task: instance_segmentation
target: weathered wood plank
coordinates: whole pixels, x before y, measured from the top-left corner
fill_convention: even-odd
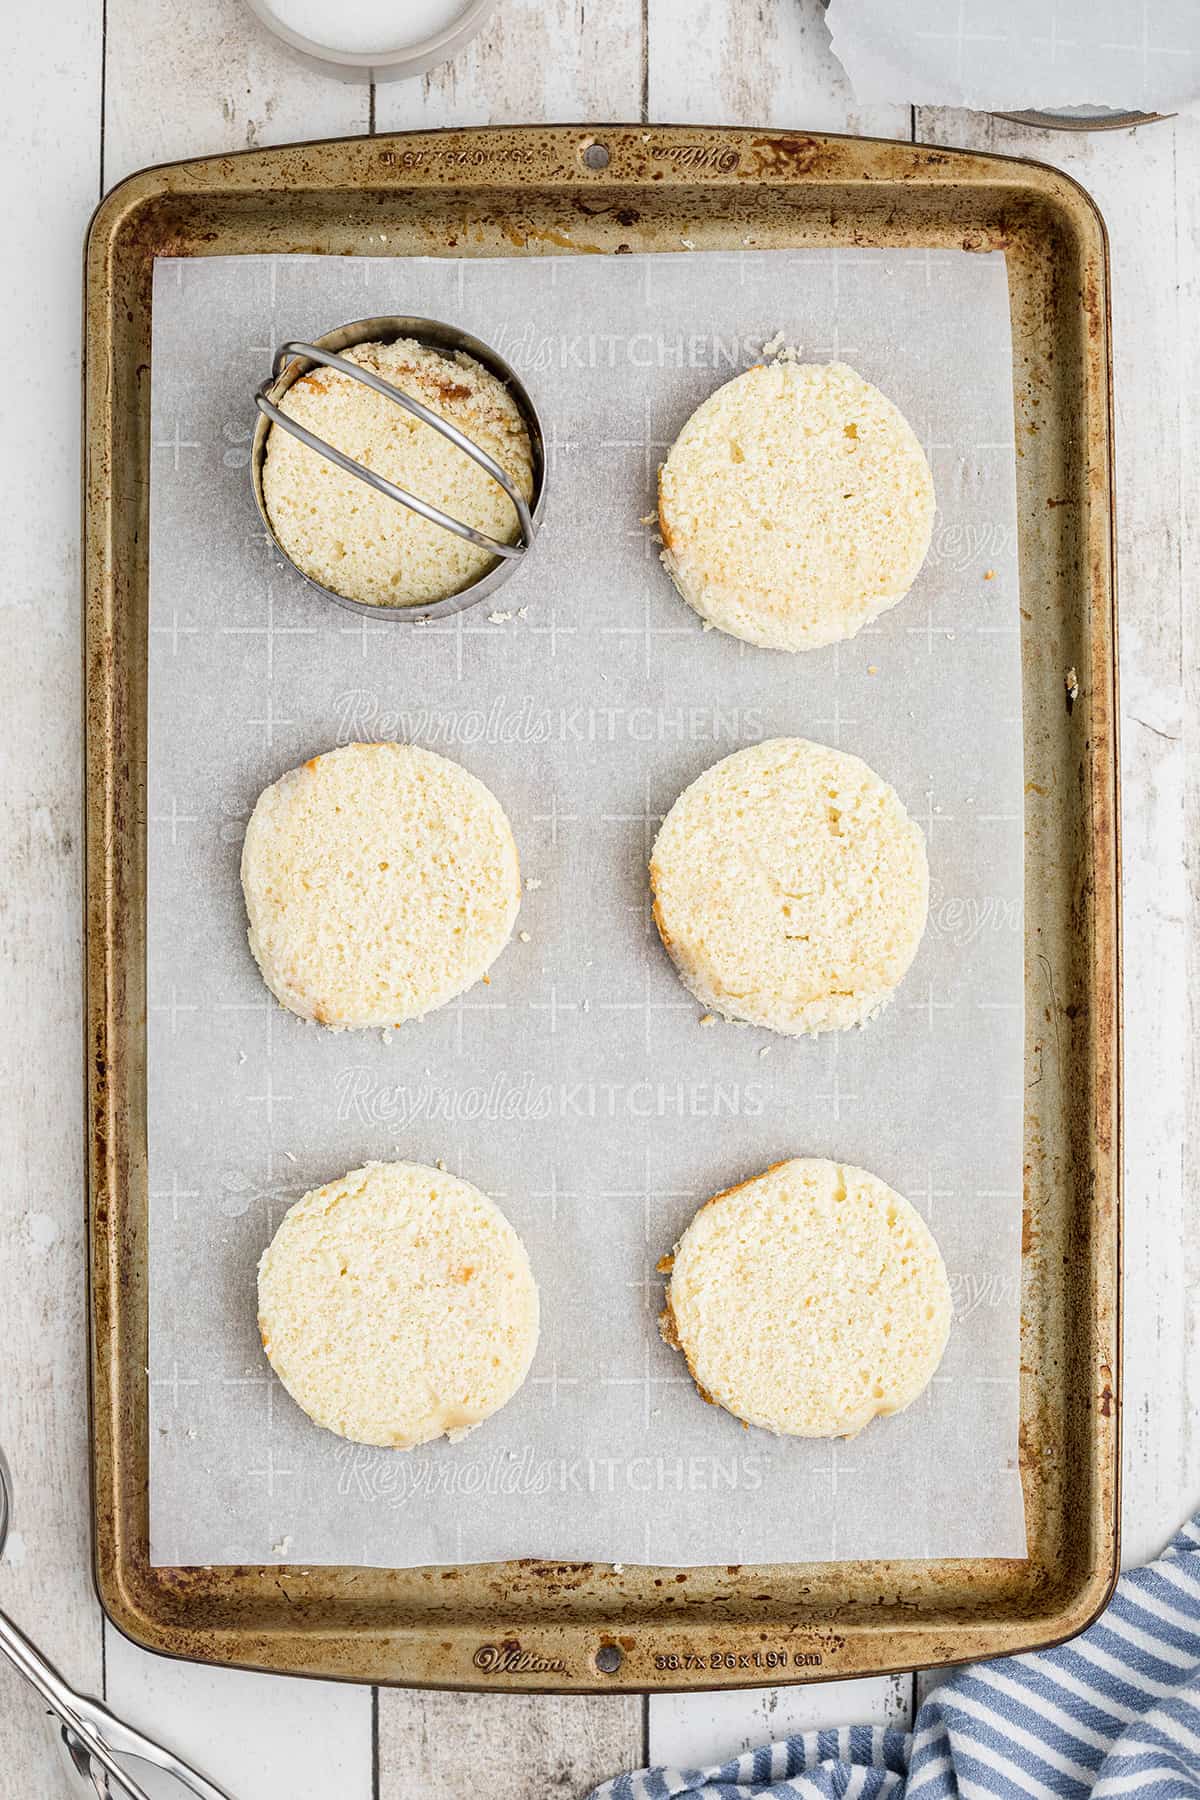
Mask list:
[[[16,1483],[15,1522],[0,1576],[0,1601],[75,1682],[99,1687],[102,1635],[89,1579],[85,1279],[81,1080],[79,648],[79,244],[99,187],[101,20],[93,0],[62,0],[51,50],[20,9],[5,9],[0,24],[0,64],[5,70],[7,155],[0,197],[0,298],[9,332],[37,345],[37,354],[13,358],[5,390],[6,428],[0,441],[0,483],[13,500],[0,517],[0,551],[6,576],[0,606],[5,652],[0,680],[0,865],[5,873],[0,898],[0,1162],[6,1174],[0,1199],[0,1311],[7,1355],[0,1429]],[[0,1792],[59,1794],[47,1723],[35,1697],[5,1665],[0,1666]]]
[[[253,17],[243,0],[190,0],[187,6],[163,6],[159,0],[108,0],[104,169],[106,187],[147,164],[263,145],[364,132],[369,123],[370,91],[367,83],[344,82],[311,69]]]
[[[614,0],[607,6],[586,7],[574,0],[503,0],[480,35],[454,60],[415,80],[384,82],[376,89],[376,126],[379,131],[501,123],[588,122],[638,119],[641,115],[644,72],[642,0]]]
[[[643,1703],[638,1696],[585,1697],[442,1694],[382,1690],[379,1713],[379,1800],[476,1800],[479,1795],[504,1796],[504,1800],[575,1800],[598,1782],[625,1769],[641,1765],[643,1758]]]
[[[1194,579],[1181,545],[1181,511],[1200,486],[1200,456],[1191,415],[1198,383],[1195,347],[1181,295],[1197,285],[1200,121],[1184,118],[1125,132],[1075,134],[1029,130],[979,115],[931,110],[918,114],[918,133],[927,140],[1032,157],[1064,168],[1090,191],[1107,219],[1112,257],[1124,847],[1125,967],[1125,1433],[1124,1560],[1136,1563],[1155,1553],[1200,1498],[1200,1437],[1189,1393],[1196,1375],[1195,1304],[1200,1192],[1195,1181],[1200,1110],[1188,982],[1200,944],[1200,908],[1184,822],[1198,822],[1196,743],[1200,728],[1193,628]]]
[[[702,1766],[719,1763],[756,1746],[812,1730],[849,1724],[884,1725],[907,1729],[911,1719],[914,1677],[905,1674],[840,1682],[827,1682],[782,1689],[763,1689],[655,1697],[650,1706],[649,1753],[651,1764]]]
[[[113,1631],[107,1642],[106,1677],[110,1704],[133,1724],[159,1738],[242,1800],[368,1800],[373,1791],[371,1689],[333,1683],[304,1681],[183,1663],[144,1653]],[[176,1800],[176,1788],[163,1790]]]
[[[1196,1298],[1200,1293],[1200,1237],[1195,1218],[1196,1196],[1200,1195],[1200,924],[1200,861],[1193,848],[1200,843],[1200,774],[1197,769],[1197,739],[1200,734],[1200,637],[1196,617],[1196,570],[1200,563],[1200,426],[1196,404],[1200,391],[1200,339],[1194,325],[1200,314],[1200,119],[1181,119],[1175,123],[1177,184],[1175,202],[1175,230],[1179,254],[1177,368],[1182,424],[1180,464],[1180,564],[1188,603],[1183,608],[1184,715],[1186,736],[1183,852],[1187,879],[1188,938],[1186,988],[1189,998],[1187,1041],[1187,1096],[1182,1189],[1191,1200],[1183,1237],[1184,1284],[1191,1301],[1184,1323],[1184,1337],[1174,1354],[1194,1401],[1178,1427],[1169,1417],[1164,1425],[1164,1436],[1179,1428],[1187,1443],[1182,1498],[1193,1507],[1200,1501],[1200,1477],[1197,1473],[1195,1395],[1200,1385],[1200,1337]],[[1127,1478],[1132,1489],[1137,1479],[1132,1470]]]
[[[649,118],[680,123],[719,123],[823,130],[908,139],[912,117],[908,106],[859,106],[831,49],[821,0],[760,0],[752,6],[741,0],[649,0]]]

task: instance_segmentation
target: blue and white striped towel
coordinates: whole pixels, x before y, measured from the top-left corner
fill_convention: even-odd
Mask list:
[[[595,1790],[591,1800],[660,1800],[689,1795],[698,1800],[770,1800],[805,1795],[810,1800],[989,1800],[1060,1795],[1072,1800],[1200,1800],[1200,1513],[1178,1533],[1160,1560],[1122,1577],[1110,1606],[1092,1627],[1064,1647],[956,1670],[921,1706],[911,1734],[890,1728],[858,1727],[812,1732],[759,1748],[720,1766],[702,1770],[652,1769],[618,1777]]]

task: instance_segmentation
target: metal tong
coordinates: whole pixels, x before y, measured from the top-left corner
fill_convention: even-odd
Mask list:
[[[170,1775],[199,1800],[232,1800],[231,1796],[163,1746],[122,1721],[97,1700],[75,1692],[9,1617],[0,1611],[0,1652],[26,1679],[60,1721],[61,1742],[73,1772],[90,1783],[90,1791],[101,1800],[123,1795],[129,1800],[151,1800],[144,1787],[116,1761],[117,1754],[141,1759]],[[12,1509],[11,1475],[3,1453],[0,1449],[0,1554],[7,1538]]]

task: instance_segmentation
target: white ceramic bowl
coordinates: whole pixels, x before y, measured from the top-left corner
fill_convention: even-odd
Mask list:
[[[403,46],[376,50],[344,49],[302,35],[278,17],[269,0],[245,0],[251,11],[265,26],[308,63],[326,73],[340,75],[343,79],[380,81],[418,76],[455,56],[476,35],[494,8],[495,0],[464,0],[459,12],[444,27]],[[331,36],[336,33],[337,5],[330,0]],[[397,0],[397,10],[402,12],[403,0]]]

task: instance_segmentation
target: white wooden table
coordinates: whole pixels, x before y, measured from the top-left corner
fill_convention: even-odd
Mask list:
[[[690,1698],[521,1698],[370,1691],[208,1670],[147,1657],[103,1625],[88,1575],[80,1000],[79,383],[80,246],[87,217],[102,191],[138,165],[260,144],[371,131],[493,122],[653,120],[821,128],[993,149],[1059,163],[1092,191],[1109,221],[1114,265],[1126,918],[1126,1169],[1125,1560],[1144,1560],[1200,1499],[1200,1444],[1188,1385],[1200,1392],[1199,1294],[1197,1034],[1187,992],[1200,964],[1200,832],[1200,657],[1195,644],[1200,507],[1200,118],[1086,137],[1034,131],[968,113],[857,107],[832,56],[817,0],[501,0],[491,29],[453,66],[375,92],[309,73],[254,24],[239,0],[53,0],[52,6],[1,8],[0,292],[8,354],[0,443],[0,568],[0,1169],[0,1434],[18,1478],[17,1526],[0,1573],[0,1603],[22,1620],[69,1676],[193,1757],[245,1800],[399,1800],[578,1796],[598,1778],[650,1758],[696,1763],[811,1723],[909,1720],[920,1676]],[[6,1668],[0,1670],[0,1800],[55,1800],[62,1791],[45,1718]]]

